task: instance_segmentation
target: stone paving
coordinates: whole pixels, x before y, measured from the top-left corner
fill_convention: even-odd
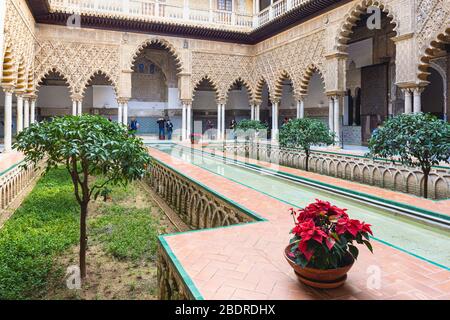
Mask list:
[[[380,299],[450,299],[450,271],[446,270],[381,243],[373,241],[374,251],[373,255],[367,250],[362,250],[359,258],[350,272],[346,284],[340,288],[326,291],[313,289],[299,283],[291,268],[284,259],[283,252],[290,238],[289,232],[293,224],[292,217],[288,214],[289,206],[279,201],[183,161],[175,160],[165,153],[152,149],[150,154],[164,163],[168,163],[184,174],[219,192],[226,197],[257,213],[269,221],[245,225],[174,235],[165,237],[166,241],[197,288],[205,299]],[[358,188],[366,187],[364,192],[387,196],[398,201],[409,201],[415,197],[373,187],[356,184]],[[354,183],[315,174],[309,174],[295,169],[281,168],[288,171],[294,170],[296,174],[314,178],[331,184],[337,182],[341,186],[350,188],[355,187]],[[375,272],[380,272],[381,278],[379,285],[368,287]],[[431,202],[417,198],[415,205],[430,209]],[[432,209],[449,213],[448,207],[439,203]]]
[[[23,160],[24,156],[22,153],[16,152],[13,152],[9,153],[1,153],[0,156],[0,173],[6,170],[12,166]]]

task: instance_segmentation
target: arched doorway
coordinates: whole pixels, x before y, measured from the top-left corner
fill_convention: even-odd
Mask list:
[[[131,98],[128,103],[127,111],[128,123],[134,118],[138,121],[139,125],[138,133],[141,134],[154,136],[158,135],[158,121],[161,117],[172,120],[173,126],[173,130],[181,129],[182,120],[181,107],[181,102],[179,98],[178,79],[179,66],[170,48],[158,41],[145,43],[134,57],[133,62],[131,80],[132,85]]]
[[[248,85],[242,79],[238,79],[231,85],[227,93],[227,98],[225,110],[225,125],[227,130],[230,127],[231,121],[234,120],[238,122],[245,119],[251,119],[250,97],[250,93]]]
[[[38,83],[38,95],[36,105],[37,105],[36,112],[36,120],[39,121],[52,118],[56,116],[71,115],[72,113],[72,105],[71,91],[68,83],[65,77],[60,72],[55,69],[53,69],[44,76]]]
[[[304,90],[305,98],[304,97],[305,117],[311,118],[322,121],[328,125],[329,123],[329,110],[328,99],[326,95],[325,85],[323,81],[322,75],[319,70],[315,68],[311,68],[302,83],[307,86]]]
[[[203,134],[208,131],[207,139],[218,139],[217,130],[219,122],[218,119],[219,114],[218,111],[218,100],[217,102],[218,94],[217,87],[210,78],[205,77],[195,86],[194,91],[192,105],[192,118],[193,120],[191,124],[197,134],[200,130]]]
[[[422,102],[422,111],[425,113],[430,113],[434,115],[440,119],[444,119],[445,111],[445,97],[446,89],[444,84],[444,80],[442,74],[438,72],[435,68],[429,67],[429,74],[428,78],[429,84],[425,88],[421,96]]]
[[[118,119],[118,105],[116,93],[116,89],[112,82],[106,74],[101,71],[98,71],[92,76],[86,85],[84,92],[85,97],[84,101],[86,101],[83,106],[86,107],[92,108],[92,114],[99,115],[103,116],[112,120],[117,121]]]
[[[294,89],[293,82],[290,76],[285,72],[278,82],[277,89],[279,94],[280,102],[279,106],[278,127],[280,127],[286,122],[292,119],[296,118],[297,103],[294,97]]]
[[[395,85],[395,70],[396,48],[392,38],[396,36],[395,25],[391,17],[385,12],[380,12],[379,18],[379,25],[374,25],[374,12],[365,12],[348,19],[359,19],[355,22],[347,22],[351,26],[345,35],[341,35],[340,43],[342,50],[348,53],[346,69],[347,75],[347,95],[345,99],[343,122],[343,144],[358,144],[366,145],[374,130],[386,119],[390,116],[403,113],[404,101],[402,93]],[[360,112],[355,111],[356,103],[360,98]],[[349,105],[352,101],[352,118],[349,117]],[[361,97],[356,97],[359,92]]]

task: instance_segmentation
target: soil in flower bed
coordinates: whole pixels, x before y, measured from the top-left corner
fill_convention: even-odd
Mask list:
[[[157,238],[159,234],[176,232],[176,230],[157,205],[152,202],[148,194],[138,181],[125,187],[113,187],[110,200],[104,202],[102,198],[91,202],[88,223],[87,277],[80,290],[67,289],[65,272],[69,266],[76,266],[78,262],[79,208],[75,201],[69,175],[62,169],[52,170],[46,177],[41,179],[22,205],[0,232],[0,255],[12,258],[0,261],[0,284],[4,280],[0,287],[0,296],[5,299],[158,299],[158,290],[156,278]]]

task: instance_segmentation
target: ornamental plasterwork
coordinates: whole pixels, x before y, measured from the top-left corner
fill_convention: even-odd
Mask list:
[[[18,79],[11,84],[15,85],[19,81],[28,81],[28,73],[33,71],[34,49],[34,45],[35,41],[34,36],[34,25],[30,24],[25,18],[25,15],[20,10],[20,1],[16,0],[8,0],[6,4],[5,25],[4,36],[5,34],[5,41],[4,50],[9,49],[12,53],[13,64],[16,75],[17,75],[19,66],[26,72],[21,72],[21,79]]]
[[[65,78],[73,95],[83,95],[84,91],[90,80],[96,74],[101,72],[110,80],[117,93],[119,91],[118,84],[121,71],[120,66],[120,56],[118,46],[87,43],[73,43],[49,40],[45,40],[38,45],[36,54],[35,65],[35,77],[37,82],[43,79],[46,74],[51,70],[55,70],[60,73],[63,78]]]
[[[309,78],[308,74],[311,65],[315,65],[316,69],[325,77],[323,68],[324,62],[324,48],[323,41],[324,31],[323,30],[298,40],[265,52],[256,57],[255,61],[254,74],[252,86],[256,92],[259,80],[264,79],[267,83],[271,96],[276,98],[279,94],[279,88],[282,80],[288,76],[292,82],[295,94],[300,94],[302,87]]]
[[[216,92],[218,100],[224,100],[227,95],[230,88],[236,80],[240,79],[247,87],[251,87],[252,75],[252,66],[253,58],[249,56],[222,54],[199,52],[193,52],[192,57],[192,67],[191,86],[193,89],[200,83],[202,79],[207,78],[211,81],[217,92]],[[248,94],[252,97],[252,91]]]

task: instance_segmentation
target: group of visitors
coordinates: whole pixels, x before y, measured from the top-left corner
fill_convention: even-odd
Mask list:
[[[167,140],[172,140],[173,126],[173,124],[169,118],[166,119],[162,117],[157,120],[157,122],[159,130],[159,140],[165,140],[167,135]]]

